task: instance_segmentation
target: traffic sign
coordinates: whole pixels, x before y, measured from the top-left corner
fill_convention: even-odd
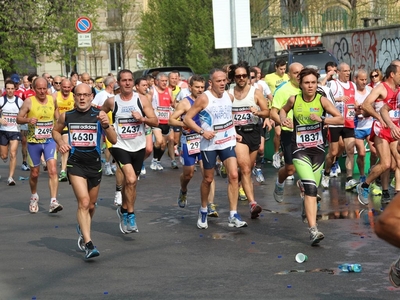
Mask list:
[[[80,17],[76,20],[75,24],[76,30],[80,33],[88,33],[90,32],[92,28],[92,24],[91,20],[87,17]]]
[[[83,48],[92,47],[91,34],[92,33],[86,33],[84,34],[77,34],[78,36],[78,46],[79,48]]]

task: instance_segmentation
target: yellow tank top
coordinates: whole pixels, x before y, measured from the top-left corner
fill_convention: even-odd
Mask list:
[[[73,93],[70,92],[70,93],[67,99],[64,99],[61,92],[57,92],[56,99],[60,115],[61,114],[74,108],[74,100]]]
[[[36,125],[28,124],[27,142],[32,143],[46,143],[48,139],[52,138],[52,135],[51,135],[54,124],[54,115],[55,109],[53,97],[47,94],[47,101],[44,105],[40,103],[35,96],[31,96],[31,106],[30,110],[27,115],[28,118],[35,118],[38,120]]]

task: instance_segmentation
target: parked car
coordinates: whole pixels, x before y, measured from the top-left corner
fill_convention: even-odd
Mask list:
[[[294,62],[298,62],[305,66],[309,65],[313,65],[318,67],[320,71],[321,77],[325,77],[325,64],[330,61],[333,61],[339,64],[338,60],[329,52],[321,45],[316,47],[291,47],[287,50],[280,51],[276,52],[274,56],[263,60],[258,63],[258,67],[262,70],[263,75],[269,74],[275,72],[275,63],[277,59],[281,58],[287,61],[287,66]]]
[[[179,71],[182,80],[186,80],[195,73],[193,71],[190,67],[186,66],[169,66],[167,67],[157,67],[139,70],[134,72],[133,74],[135,79],[142,77],[144,77],[150,74],[156,76],[159,72],[164,73],[167,75],[172,71],[176,70]]]

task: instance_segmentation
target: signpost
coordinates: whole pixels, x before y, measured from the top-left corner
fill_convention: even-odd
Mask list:
[[[90,19],[87,17],[82,16],[77,19],[75,23],[75,27],[78,32],[77,37],[78,35],[78,48],[84,48],[85,71],[86,73],[87,71],[87,61],[86,48],[92,46],[91,37],[91,33],[89,33],[91,30],[93,25]]]

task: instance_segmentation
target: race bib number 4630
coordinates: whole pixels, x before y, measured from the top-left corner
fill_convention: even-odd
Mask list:
[[[97,146],[97,124],[95,123],[84,124],[82,123],[71,123],[69,126],[69,132],[70,142],[72,147],[93,147]]]
[[[35,138],[38,139],[47,139],[52,137],[53,121],[50,121],[46,122],[37,122],[35,128]]]

